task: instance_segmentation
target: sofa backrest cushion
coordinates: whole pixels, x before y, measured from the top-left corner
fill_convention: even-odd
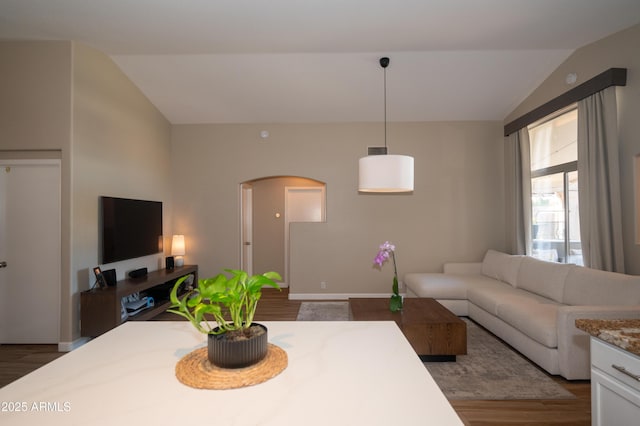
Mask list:
[[[544,261],[530,257],[524,257],[521,262],[517,279],[517,287],[548,298],[560,303],[563,303],[565,281],[569,272],[575,265]]]
[[[635,276],[592,269],[584,267],[576,267],[570,271],[567,277],[564,290],[563,303],[570,305],[640,305],[640,276]]]
[[[520,263],[524,256],[514,255],[510,255],[490,249],[486,253],[482,265],[482,274],[489,277],[508,283],[515,287],[517,286],[517,279]]]

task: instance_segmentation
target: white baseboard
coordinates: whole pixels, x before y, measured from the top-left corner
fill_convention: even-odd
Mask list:
[[[390,298],[391,295],[386,293],[374,293],[370,294],[356,293],[352,294],[342,293],[332,293],[334,294],[326,293],[289,293],[288,300],[346,300],[350,298]],[[404,293],[400,295],[405,296]]]
[[[70,352],[78,348],[91,340],[92,339],[87,337],[83,337],[70,342],[59,342],[58,345],[58,351],[61,352]]]

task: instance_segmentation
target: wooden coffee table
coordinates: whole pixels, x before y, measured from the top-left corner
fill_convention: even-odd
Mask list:
[[[395,321],[416,352],[423,361],[456,361],[456,355],[462,355],[467,353],[466,323],[449,311],[435,300],[431,298],[405,298],[402,312],[392,313],[389,309],[389,298],[349,298],[350,318],[357,321]]]

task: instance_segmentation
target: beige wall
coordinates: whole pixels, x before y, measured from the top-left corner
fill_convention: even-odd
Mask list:
[[[4,158],[62,158],[62,256],[60,341],[63,348],[70,348],[74,340],[79,338],[79,292],[88,289],[91,282],[88,269],[98,264],[98,196],[103,194],[165,201],[165,231],[169,236],[171,223],[170,168],[170,125],[107,56],[90,48],[70,42],[0,42],[0,133],[0,155]],[[116,265],[120,276],[139,264],[132,261],[130,266],[124,262]],[[158,267],[161,256],[142,258],[149,266]]]
[[[371,267],[378,244],[388,239],[397,244],[399,275],[411,271],[441,271],[442,262],[479,260],[487,248],[505,249],[502,122],[389,123],[389,144],[392,152],[415,156],[416,188],[412,195],[365,195],[357,193],[357,159],[365,154],[367,145],[381,145],[382,123],[243,125],[180,125],[172,127],[106,56],[85,46],[67,42],[0,42],[0,132],[0,156],[7,158],[62,158],[62,200],[63,232],[61,341],[69,342],[79,337],[79,293],[93,283],[87,269],[98,264],[98,195],[112,195],[165,201],[166,251],[173,228],[187,237],[187,262],[200,264],[202,276],[212,275],[225,267],[240,267],[240,183],[262,177],[287,175],[308,177],[327,183],[327,223],[292,225],[291,283],[294,294],[322,294],[389,293],[392,270],[389,264],[380,272]],[[640,274],[640,247],[635,244],[633,156],[640,153],[640,93],[638,89],[640,25],[578,50],[506,118],[505,123],[567,90],[564,79],[568,72],[578,73],[578,84],[611,67],[625,67],[629,70],[627,87],[619,89],[623,223],[627,267],[630,273]],[[115,265],[119,276],[138,266],[157,267],[162,257],[154,256]],[[272,136],[265,141],[258,134],[266,128]],[[319,288],[321,280],[327,283],[326,291]]]
[[[640,246],[635,243],[636,224],[635,219],[634,172],[633,168],[634,156],[640,153],[640,75],[640,24],[577,50],[562,64],[515,110],[505,120],[505,124],[568,90],[572,87],[565,83],[566,74],[577,73],[578,77],[576,84],[580,84],[608,69],[615,67],[628,69],[627,86],[617,88],[620,144],[620,170],[622,205],[622,221],[626,271],[632,274],[640,274]]]
[[[268,271],[279,271],[286,283],[288,279],[285,269],[285,255],[284,251],[285,239],[285,187],[311,187],[322,186],[323,184],[313,180],[296,177],[274,177],[265,179],[260,179],[252,182],[252,208],[253,234],[251,239],[253,250],[253,273],[262,273]],[[280,216],[276,217],[277,212]]]
[[[71,42],[20,42],[0,41],[0,94],[0,127],[2,134],[0,141],[0,150],[67,150],[70,143],[71,105]]]
[[[72,260],[71,307],[79,307],[79,294],[93,284],[94,278],[90,272],[92,267],[99,265],[99,223],[98,218],[99,196],[103,195],[159,201],[163,201],[164,213],[164,246],[167,253],[170,248],[171,216],[170,161],[171,148],[170,139],[171,132],[169,123],[108,57],[100,52],[80,44],[73,44],[73,90],[72,213],[73,217],[72,238]],[[163,265],[163,256],[155,255],[108,265],[102,265],[103,269],[115,268],[119,279],[123,278],[128,270],[144,267],[154,270]],[[79,309],[71,309],[67,324],[71,329],[73,338],[79,337]]]
[[[70,211],[71,196],[70,189],[72,172],[70,167],[71,137],[71,105],[72,43],[65,41],[54,42],[2,41],[0,45],[0,124],[0,154],[3,158],[28,159],[57,158],[61,159],[61,178],[62,182],[61,207],[62,230],[61,235],[61,319],[60,339],[68,341],[71,336],[69,322],[63,319],[70,313],[71,251],[70,230],[72,226]]]
[[[221,269],[240,266],[240,183],[261,177],[289,175],[307,177],[327,183],[327,223],[292,224],[291,292],[304,294],[390,293],[392,270],[388,265],[380,272],[371,267],[379,244],[389,239],[397,244],[399,274],[417,271],[440,271],[444,261],[478,261],[489,247],[504,250],[504,198],[502,128],[499,122],[447,122],[443,123],[389,123],[389,145],[392,152],[415,156],[415,192],[409,195],[366,195],[357,193],[358,159],[366,154],[367,146],[382,144],[382,123],[247,125],[173,125],[173,190],[175,206],[175,230],[188,238],[187,262],[199,264],[203,277],[218,273]],[[271,137],[265,141],[258,136],[262,129],[269,130]],[[320,290],[320,281],[328,283],[326,290]]]
[[[240,183],[267,176],[304,176],[327,183],[327,223],[292,225],[291,286],[295,294],[389,293],[392,270],[389,264],[380,272],[371,267],[378,244],[388,239],[397,244],[399,275],[411,271],[441,271],[443,261],[479,261],[487,248],[505,249],[502,122],[389,123],[390,151],[415,156],[416,188],[412,195],[365,195],[357,193],[357,159],[365,154],[367,145],[381,145],[381,123],[246,125],[170,125],[108,57],[88,47],[69,42],[4,42],[0,43],[0,156],[7,158],[62,158],[62,242],[63,248],[61,341],[70,342],[79,337],[79,293],[92,283],[87,269],[98,264],[98,195],[109,195],[160,200],[165,203],[165,250],[173,228],[187,237],[187,262],[200,264],[202,276],[212,275],[226,267],[240,267]],[[505,123],[569,89],[563,81],[568,72],[578,73],[578,84],[611,67],[625,67],[629,70],[627,87],[619,89],[623,223],[627,268],[630,273],[640,274],[640,247],[635,244],[633,156],[640,153],[640,93],[638,89],[640,25],[578,50],[505,119]],[[157,267],[162,256],[154,256],[114,265],[122,277],[127,270],[140,266]],[[272,136],[265,141],[258,134],[266,128]],[[327,290],[320,290],[320,281],[327,282]]]

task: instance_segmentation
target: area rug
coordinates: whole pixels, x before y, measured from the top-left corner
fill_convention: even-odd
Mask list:
[[[297,317],[297,321],[349,321],[349,307],[348,302],[302,302]]]
[[[467,324],[467,355],[459,355],[456,362],[427,362],[423,363],[448,399],[499,400],[554,399],[572,399],[574,395],[558,384],[521,355],[487,331],[470,320],[463,318]]]
[[[456,362],[428,362],[424,364],[447,398],[454,400],[470,399],[477,400],[573,399],[574,395],[558,384],[530,362],[499,339],[469,319],[463,318],[467,324],[467,355],[459,355]],[[301,321],[343,321],[349,319],[348,302],[302,302],[297,319]]]

